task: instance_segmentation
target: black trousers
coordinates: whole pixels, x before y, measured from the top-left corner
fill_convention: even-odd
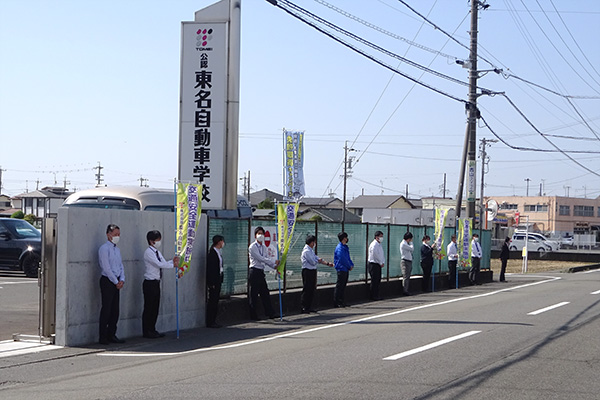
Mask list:
[[[116,287],[105,275],[100,278],[100,285],[102,305],[99,320],[99,337],[100,341],[108,340],[109,339],[116,335],[117,325],[119,317],[119,297],[120,291]]]
[[[479,282],[480,264],[481,259],[477,257],[472,257],[472,265],[469,274],[469,278],[471,282],[471,283],[476,284]]]
[[[425,262],[427,263],[421,263],[421,267],[423,272],[422,289],[423,292],[427,292],[430,290],[430,286],[432,269],[432,265],[433,264]]]
[[[337,271],[337,278],[336,285],[334,291],[334,306],[340,306],[345,305],[345,300],[344,302],[345,294],[345,290],[348,280],[349,275],[349,271]]]
[[[275,314],[272,307],[270,299],[270,295],[266,281],[264,271],[256,268],[250,268],[248,281],[249,283],[249,291],[248,296],[249,300],[250,316],[253,319],[258,319],[257,309],[258,297],[260,296],[264,309],[265,313],[268,317],[273,317]]]
[[[370,298],[373,300],[379,299],[379,291],[382,273],[382,269],[380,264],[374,263],[369,263],[368,267],[371,278],[370,289]]]
[[[449,287],[452,288],[456,288],[457,286],[456,277],[457,279],[457,260],[449,260],[448,263],[449,273],[448,278],[449,276]]]
[[[142,326],[143,334],[147,334],[156,332],[155,327],[159,311],[160,299],[160,280],[144,280],[143,285],[144,307],[142,317]]]
[[[207,287],[207,296],[206,315],[206,325],[209,326],[215,324],[217,316],[218,310],[218,304],[220,297],[221,285],[221,281],[215,285]]]
[[[311,310],[313,300],[317,285],[317,269],[311,269],[303,268],[301,274],[302,272],[302,277],[303,287],[301,295],[301,303],[303,311],[307,311]]]
[[[508,259],[501,259],[501,269],[499,279],[501,281],[505,281],[505,273]]]

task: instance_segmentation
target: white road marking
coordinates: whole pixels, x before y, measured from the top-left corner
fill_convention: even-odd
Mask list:
[[[583,274],[587,274],[592,273],[600,272],[600,269],[594,269],[590,270],[582,272]]]
[[[465,333],[458,335],[445,339],[417,348],[394,355],[387,357],[383,358],[383,360],[388,361],[393,361],[421,352],[455,341],[483,332],[481,331],[470,331]]]
[[[526,315],[533,315],[531,316],[537,315],[550,310],[569,304],[571,302],[562,302],[557,304],[540,309],[529,313]]]
[[[0,284],[6,285],[23,284],[32,283],[36,283],[37,285],[38,281],[36,280],[34,281],[17,281],[13,282],[9,281],[0,282]]]
[[[593,295],[600,294],[600,290],[596,290],[598,291],[596,291],[589,293]]]
[[[456,302],[480,298],[514,290],[551,282],[563,279],[559,277],[533,275],[529,277],[539,277],[548,279],[540,281],[521,285],[481,294],[447,300],[435,303],[426,304],[409,308],[381,314],[374,315],[354,320],[333,324],[271,336],[253,340],[218,346],[201,348],[179,352],[151,353],[123,353],[109,352],[99,353],[98,356],[119,357],[147,357],[183,355],[209,351],[227,349],[245,346],[299,335],[332,328],[369,321],[369,320],[378,319],[428,308],[450,304]]]

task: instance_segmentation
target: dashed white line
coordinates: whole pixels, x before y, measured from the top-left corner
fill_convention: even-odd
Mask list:
[[[571,302],[562,302],[557,304],[540,309],[529,313],[526,315],[530,315],[534,316],[553,309],[569,304]]]
[[[598,290],[590,293],[591,295],[595,295],[600,294],[600,290]]]
[[[480,333],[482,331],[470,331],[465,333],[448,338],[417,348],[394,355],[383,358],[383,360],[388,361],[393,361],[421,352],[455,341]]]

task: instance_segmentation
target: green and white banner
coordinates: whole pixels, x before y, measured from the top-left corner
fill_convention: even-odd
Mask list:
[[[190,184],[178,183],[177,186],[176,229],[177,253],[180,257],[180,262],[177,273],[180,279],[188,270],[191,262],[193,246],[201,214],[201,202],[202,184]]]

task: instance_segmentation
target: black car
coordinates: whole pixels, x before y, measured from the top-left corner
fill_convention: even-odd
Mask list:
[[[41,259],[41,233],[32,225],[25,220],[10,218],[0,218],[0,269],[22,270],[28,277],[37,277],[39,263]]]

